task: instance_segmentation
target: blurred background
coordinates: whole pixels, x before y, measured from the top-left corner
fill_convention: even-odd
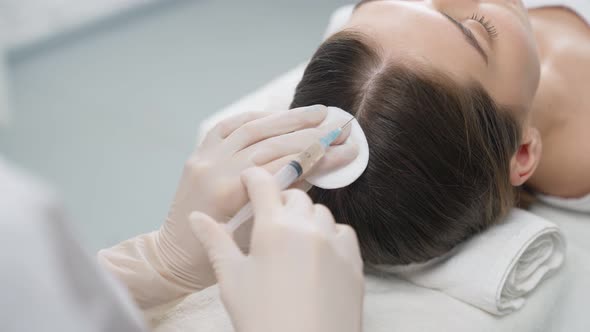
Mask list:
[[[87,248],[93,250],[112,245],[129,237],[156,229],[164,220],[185,160],[193,148],[200,121],[309,58],[320,43],[331,13],[339,7],[352,2],[344,0],[93,0],[0,0],[0,46],[0,99],[0,155],[42,178],[59,192]]]

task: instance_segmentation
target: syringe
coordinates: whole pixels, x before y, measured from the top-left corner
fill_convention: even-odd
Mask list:
[[[354,119],[354,116],[342,126],[330,132],[322,138],[318,142],[314,143],[302,152],[294,159],[276,173],[274,177],[278,183],[281,190],[285,190],[297,180],[307,174],[313,167],[325,154],[328,147],[340,136],[343,131]],[[232,233],[245,222],[253,217],[252,203],[248,203],[238,211],[238,212],[226,225],[227,230]]]

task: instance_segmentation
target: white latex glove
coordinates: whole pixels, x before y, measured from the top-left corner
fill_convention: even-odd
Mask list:
[[[288,163],[296,155],[322,136],[341,124],[322,123],[328,114],[325,106],[314,106],[305,108],[275,112],[243,113],[221,122],[212,130],[186,163],[173,203],[166,221],[159,231],[139,236],[99,252],[99,259],[103,266],[120,278],[128,287],[133,297],[142,308],[149,308],[178,298],[189,293],[205,288],[215,283],[215,275],[204,250],[189,228],[189,214],[196,210],[203,212],[222,222],[226,221],[238,211],[247,201],[247,195],[239,177],[243,170],[255,166],[260,166],[273,173]],[[336,168],[353,160],[357,154],[357,147],[349,144],[330,147],[325,157],[317,166],[320,171]],[[241,227],[235,238],[243,249],[248,247],[249,233],[248,227]],[[350,133],[345,131],[335,144],[341,144]]]
[[[289,331],[356,332],[361,331],[362,302],[364,289],[361,258],[356,235],[350,226],[336,224],[330,211],[324,206],[314,205],[308,195],[297,189],[281,192],[269,173],[259,169],[252,169],[245,172],[243,177],[255,214],[255,220],[249,256],[244,255],[222,225],[202,213],[196,212],[191,215],[194,231],[206,249],[216,272],[222,300],[231,318],[235,329],[241,332]]]
[[[243,170],[256,166],[262,167],[272,173],[276,172],[311,144],[341,124],[326,124],[317,128],[327,116],[327,108],[320,105],[281,112],[265,113],[246,113],[222,122],[208,134],[202,144],[186,164],[175,198],[166,221],[158,234],[158,243],[163,261],[179,281],[196,290],[205,288],[215,283],[214,273],[200,244],[189,229],[188,219],[191,212],[198,211],[205,213],[221,222],[227,222],[247,201],[246,191],[240,180],[240,175]],[[335,168],[351,161],[356,157],[357,148],[349,144],[339,145],[348,138],[349,130],[335,142],[336,146],[330,148],[322,162],[318,164],[319,168]],[[248,248],[247,236],[236,234],[236,239],[241,248]]]

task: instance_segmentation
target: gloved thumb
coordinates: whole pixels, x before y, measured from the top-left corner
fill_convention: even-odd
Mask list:
[[[245,257],[236,244],[230,234],[226,231],[224,227],[207,215],[196,211],[190,214],[190,227],[193,233],[201,243],[206,251],[210,261],[217,274],[222,273],[219,269],[223,267],[225,262]]]

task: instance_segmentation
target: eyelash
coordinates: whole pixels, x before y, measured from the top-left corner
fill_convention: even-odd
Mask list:
[[[470,19],[478,22],[485,28],[492,39],[494,39],[498,37],[498,33],[495,27],[491,22],[490,20],[486,20],[485,16],[481,16],[476,13],[474,13],[471,17]]]

